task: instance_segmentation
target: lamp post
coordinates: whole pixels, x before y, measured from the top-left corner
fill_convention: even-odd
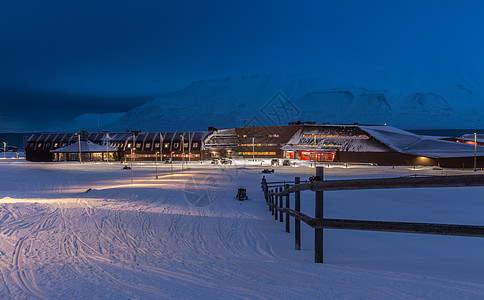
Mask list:
[[[252,151],[253,149],[252,153],[254,154],[252,154],[253,158],[253,162],[255,162],[255,138],[253,135],[252,140],[252,149],[253,147]]]
[[[188,162],[192,161],[191,160],[191,143],[192,145],[191,138],[191,132],[189,132],[189,151]]]
[[[108,132],[106,135],[106,145],[107,163],[109,163],[109,141],[110,137]]]
[[[81,145],[81,138],[80,134],[76,133],[74,134],[78,136],[79,153],[78,156],[79,154],[79,163],[82,164],[82,160]]]
[[[158,179],[157,164],[157,160],[158,154],[161,152],[156,152],[155,155],[155,167],[156,179]]]
[[[162,153],[163,147],[163,141],[164,143],[163,137],[161,131],[160,134],[160,163],[163,159]]]
[[[6,142],[3,142],[4,148],[4,160],[6,157]]]
[[[184,143],[184,136],[182,135],[180,135],[182,139],[182,144],[181,142],[182,146],[182,171],[183,169],[183,165],[185,162],[185,155],[184,148],[185,150]]]
[[[172,176],[173,174],[173,163],[172,165],[173,161],[173,152],[175,151],[171,151],[170,158],[171,173]]]
[[[477,170],[477,133],[474,133],[474,147],[475,145],[474,150],[474,172],[478,171]]]
[[[131,148],[131,161],[130,165],[131,177],[131,184],[133,184],[133,165],[135,145],[135,134],[133,131],[133,144]]]

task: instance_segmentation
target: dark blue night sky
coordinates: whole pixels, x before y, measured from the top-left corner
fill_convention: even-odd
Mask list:
[[[483,65],[484,33],[482,14],[484,2],[480,1],[204,1],[63,1],[14,1],[0,0],[0,130],[9,130],[4,124],[11,124],[14,120],[29,124],[57,119],[69,119],[86,112],[123,112],[146,101],[148,97],[181,88],[195,80],[241,75],[310,71],[338,70],[412,68],[422,65],[453,65],[479,68]]]

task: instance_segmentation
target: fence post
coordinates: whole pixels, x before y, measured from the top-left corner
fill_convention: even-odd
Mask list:
[[[295,218],[295,249],[300,251],[301,247],[301,237],[300,220],[297,218]],[[300,212],[300,191],[296,191],[295,194],[295,210],[299,212]],[[300,183],[300,177],[295,177],[295,185],[301,184]]]
[[[274,214],[274,196],[275,198],[274,193],[274,189],[272,189],[271,194],[271,204],[270,209],[273,216]]]
[[[323,263],[323,228],[315,228],[315,252],[314,263]],[[323,219],[323,191],[315,191],[315,219]],[[324,167],[316,167],[316,175],[322,182],[324,179]]]
[[[278,207],[278,202],[279,196],[276,195],[275,197],[274,206],[274,210],[275,220],[278,220],[278,212],[276,208]],[[280,192],[279,191],[279,188],[275,188],[276,193]]]
[[[281,194],[279,197],[279,208],[283,209],[283,197]],[[279,212],[279,221],[282,222],[283,222],[283,213],[281,209]],[[283,189],[281,186],[279,189],[280,193],[282,193]]]
[[[290,216],[289,212],[286,212],[286,232],[290,233]],[[286,198],[285,205],[286,209],[290,209],[290,195],[289,192],[286,196]],[[288,188],[289,190],[289,186],[287,183],[285,186],[286,191]]]
[[[268,191],[268,201],[267,199],[268,203],[267,201],[269,211],[272,211],[272,205],[271,207],[272,201],[272,196],[273,198],[272,191]]]

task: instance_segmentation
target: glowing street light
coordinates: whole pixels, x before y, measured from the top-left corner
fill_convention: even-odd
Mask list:
[[[163,159],[163,141],[164,143],[163,137],[161,131],[160,133],[160,148],[159,146],[160,150],[160,163]]]
[[[474,133],[474,147],[475,145],[474,150],[474,172],[478,171],[477,170],[477,133]]]
[[[131,184],[133,184],[133,164],[134,156],[135,138],[135,134],[133,131],[133,144],[131,148],[131,161],[130,165],[131,177]]]
[[[78,140],[79,152],[79,163],[82,164],[82,160],[81,145],[81,137],[79,133],[76,133],[73,135],[78,136]]]
[[[183,169],[183,165],[185,162],[185,150],[184,141],[184,137],[185,136],[181,135],[180,136],[182,140],[182,144],[181,142],[182,146],[182,171]]]
[[[173,174],[173,155],[174,151],[171,151],[170,158],[171,173],[172,176]]]
[[[106,150],[107,154],[107,163],[109,163],[109,141],[110,137],[108,132],[106,135],[106,148],[107,152]]]
[[[160,152],[156,152],[155,155],[155,167],[156,179],[158,179],[157,163],[157,158],[159,153],[160,155]]]

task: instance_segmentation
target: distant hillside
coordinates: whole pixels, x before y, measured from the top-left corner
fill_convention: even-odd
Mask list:
[[[245,119],[246,125],[283,125],[290,121],[308,120],[320,123],[341,123],[380,124],[387,123],[397,127],[406,129],[475,128],[484,128],[484,96],[483,83],[473,70],[450,70],[442,71],[431,69],[413,75],[405,72],[378,72],[360,75],[340,76],[271,75],[242,77],[197,81],[180,90],[157,97],[119,117],[116,121],[104,125],[111,130],[197,130],[201,130],[211,126],[219,128],[242,127]]]

